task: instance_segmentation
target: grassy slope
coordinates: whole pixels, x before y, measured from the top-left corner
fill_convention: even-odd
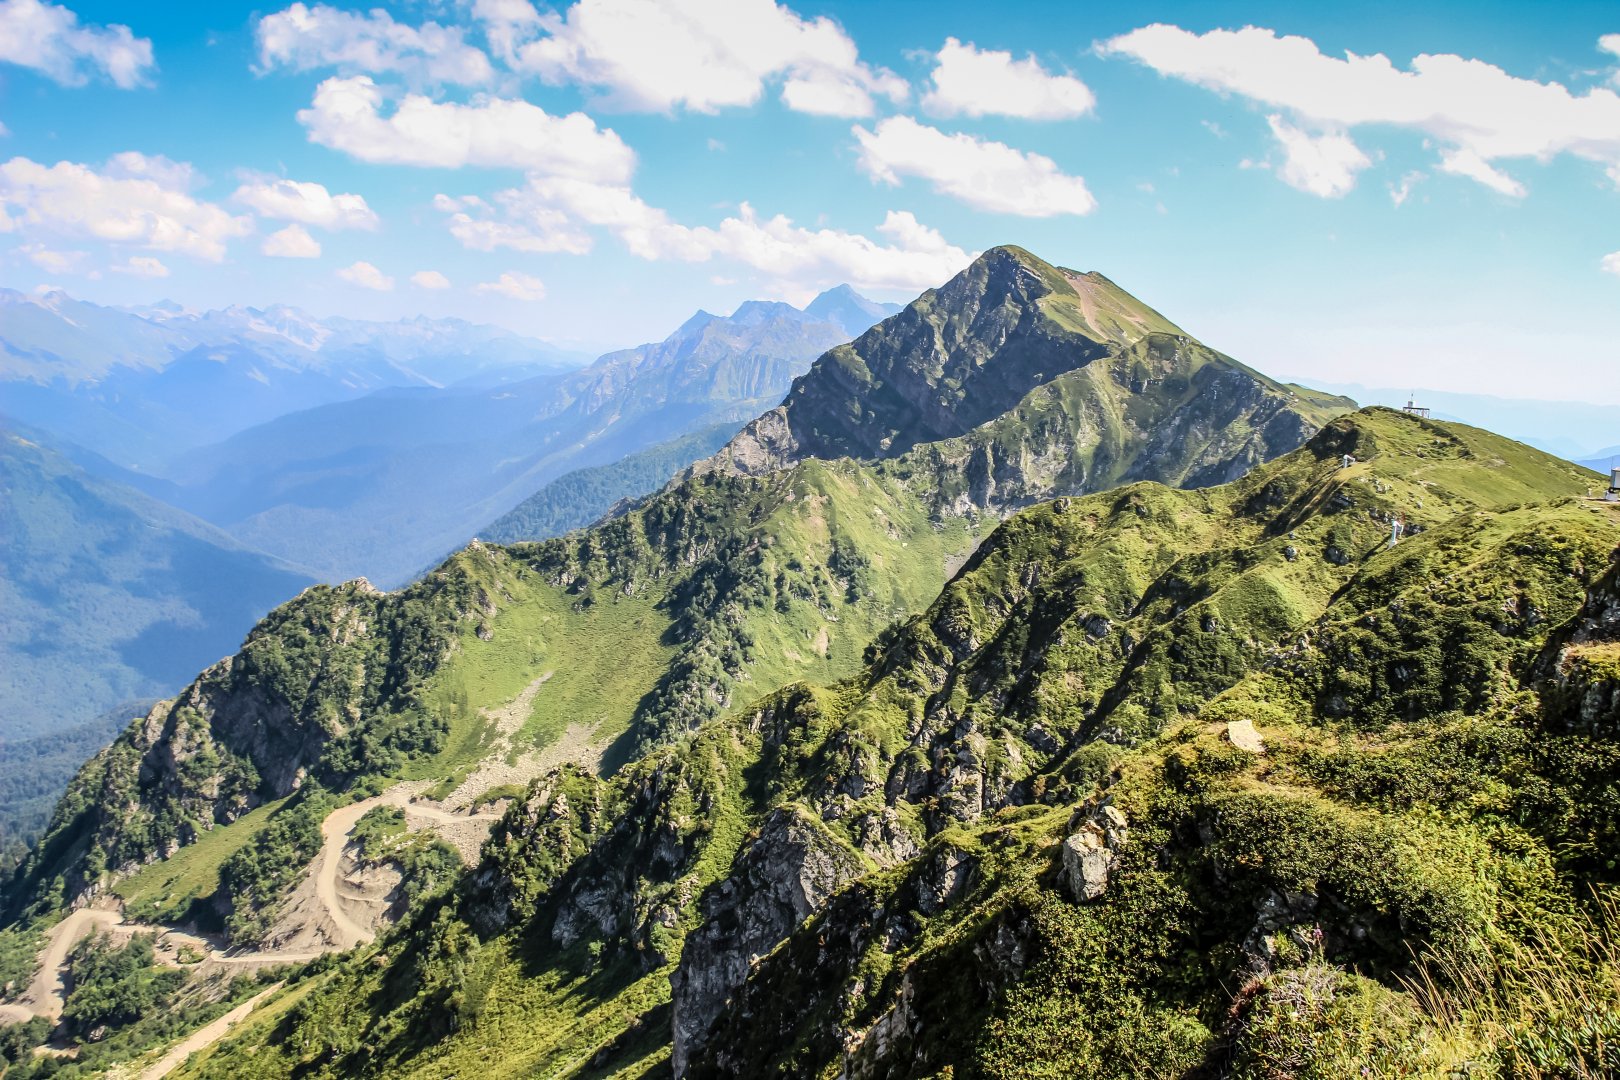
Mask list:
[[[507,705],[540,676],[548,676],[510,750],[513,755],[554,743],[572,723],[585,725],[594,743],[622,762],[633,747],[636,722],[648,711],[647,699],[682,651],[681,629],[671,617],[672,595],[688,568],[656,566],[643,586],[627,592],[618,581],[558,583],[544,547],[530,545],[507,549],[483,544],[453,558],[460,571],[481,584],[494,609],[479,619],[460,622],[449,657],[425,682],[417,697],[449,726],[441,751],[406,762],[396,778],[437,780],[445,793],[489,751],[493,727],[484,713]],[[736,691],[714,710],[722,716],[793,680],[837,681],[858,671],[864,648],[884,627],[924,605],[952,566],[961,562],[992,521],[958,518],[936,523],[899,482],[852,462],[807,462],[779,484],[746,484],[753,498],[727,515],[721,534],[746,546],[761,545],[760,578],[769,586],[735,588],[736,629],[752,643]],[[206,831],[203,841],[112,886],[115,893],[146,909],[158,899],[171,914],[215,890],[223,860],[253,840],[265,822],[263,808],[241,820]],[[836,583],[824,570],[834,546],[860,553],[868,565]]]
[[[971,893],[941,915],[913,908],[927,858],[873,872],[761,966],[750,989],[755,1028],[720,1032],[754,1071],[826,1060],[835,1023],[857,1031],[890,1004],[908,970],[942,988],[918,1006],[934,1032],[931,1054],[1004,1076],[1014,1060],[1055,1051],[1033,1040],[1076,1010],[1111,1018],[1068,1048],[1071,1066],[1116,1071],[1207,1054],[1231,990],[1233,952],[1266,888],[1326,889],[1373,913],[1374,944],[1354,947],[1375,973],[1397,963],[1407,935],[1382,940],[1387,918],[1420,927],[1409,939],[1441,948],[1471,919],[1513,933],[1512,903],[1563,904],[1531,837],[1496,833],[1491,816],[1520,757],[1448,776],[1435,755],[1457,752],[1459,726],[1502,707],[1547,628],[1571,616],[1620,534],[1614,513],[1566,498],[1585,490],[1584,472],[1486,433],[1371,411],[1243,482],[1207,492],[1175,492],[1149,485],[1036,507],[1009,521],[868,675],[838,692],[785,692],[763,715],[789,714],[785,738],[771,742],[772,719],[719,723],[631,768],[606,807],[651,834],[656,820],[683,821],[687,857],[671,880],[626,855],[623,830],[530,836],[509,873],[555,851],[560,862],[537,878],[536,915],[480,947],[443,912],[379,945],[417,979],[375,1018],[330,1019],[339,1048],[359,1040],[381,1048],[368,1067],[392,1075],[642,1074],[658,1057],[670,966],[610,936],[598,956],[557,950],[547,935],[557,898],[545,882],[616,856],[643,911],[671,889],[690,897],[724,874],[748,827],[770,805],[822,806],[842,776],[892,774],[913,751],[915,728],[942,750],[963,727],[991,791],[1044,804],[946,820],[934,816],[943,792],[896,807],[928,851],[973,859]],[[1079,910],[1053,897],[1050,867],[1074,809],[1106,776],[1137,837],[1110,903]],[[1441,686],[1356,687],[1352,678],[1467,639],[1426,640],[1511,587],[1541,618],[1491,631],[1436,665]],[[263,1031],[219,1052],[206,1075],[284,1076],[297,1060],[340,1075],[360,1062],[321,1054],[314,1039],[262,1047]],[[1034,961],[1024,982],[978,1002],[958,977],[984,967],[973,948],[1002,923],[1030,936]],[[380,975],[362,954],[315,992],[328,1009],[367,998]],[[1371,613],[1432,602],[1412,640],[1388,634],[1347,653]],[[899,949],[852,929],[847,913],[873,907],[921,926]],[[448,989],[460,1008],[477,986],[478,1004],[442,1031],[411,1031],[410,1019]],[[1272,746],[1265,758],[1244,759],[1220,738],[1225,718],[1251,717]],[[670,788],[663,816],[642,822],[624,806],[648,777]],[[1382,516],[1393,510],[1428,530],[1387,551]],[[1024,740],[1033,722],[1062,737],[1068,749],[1045,755]],[[1181,830],[1214,820],[1214,846],[1186,848]],[[682,814],[683,792],[707,793],[704,815]],[[1343,449],[1372,460],[1341,470]],[[1479,719],[1475,732],[1496,731],[1504,720]],[[1342,565],[1326,557],[1339,544],[1352,556]],[[576,789],[570,806],[601,798]],[[859,975],[853,997],[834,992]],[[1316,647],[1293,652],[1301,631]]]

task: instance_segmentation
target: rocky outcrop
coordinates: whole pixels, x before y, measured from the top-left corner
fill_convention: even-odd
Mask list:
[[[673,1061],[676,1077],[683,1076],[695,1052],[700,1050],[716,1018],[726,1009],[730,996],[746,982],[756,960],[769,952],[864,867],[858,858],[829,834],[817,820],[793,809],[778,809],[767,816],[754,839],[739,852],[729,876],[710,889],[701,901],[702,923],[686,940],[679,966],[671,978],[673,993]]]
[[[1110,875],[1118,854],[1128,839],[1128,827],[1124,814],[1112,804],[1104,803],[1095,809],[1063,843],[1061,857],[1063,881],[1071,897],[1080,902],[1091,902],[1103,896],[1107,889]]]
[[[1541,687],[1544,706],[1550,718],[1567,729],[1606,734],[1620,733],[1620,566],[1615,567],[1592,587],[1580,613],[1553,636],[1536,665],[1535,680]]]

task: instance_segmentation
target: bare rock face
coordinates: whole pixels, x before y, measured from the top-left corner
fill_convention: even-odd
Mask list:
[[[836,842],[819,822],[795,810],[779,809],[768,815],[755,839],[738,854],[729,877],[710,889],[702,901],[703,923],[685,941],[679,966],[671,978],[673,993],[674,1075],[683,1076],[696,1051],[701,1049],[716,1018],[724,1011],[733,993],[745,984],[754,961],[765,955],[863,869],[858,858]]]
[[[1539,661],[1535,673],[1549,717],[1570,730],[1607,734],[1620,731],[1620,567],[1611,570],[1591,589],[1579,615],[1552,637]]]
[[[1097,899],[1105,893],[1117,853],[1127,841],[1128,827],[1125,815],[1111,804],[1104,804],[1095,810],[1076,832],[1065,839],[1062,846],[1062,866],[1064,883],[1072,897],[1079,902],[1089,902]]]
[[[790,426],[786,407],[780,406],[754,419],[726,445],[719,454],[694,466],[694,472],[722,471],[747,476],[761,476],[790,464],[797,459],[799,444]]]

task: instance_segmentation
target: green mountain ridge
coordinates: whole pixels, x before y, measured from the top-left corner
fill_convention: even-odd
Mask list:
[[[828,352],[794,384],[783,404],[749,424],[711,466],[758,474],[806,457],[866,459],[899,455],[917,444],[958,437],[1015,407],[1031,388],[1120,351],[1157,332],[1185,339],[1177,327],[1097,273],[1084,275],[1049,265],[1019,247],[993,247],[944,287],[926,292],[903,311],[847,345]]]
[[[1342,1076],[1392,1067],[1410,1076],[1523,1075],[1521,1061],[1590,1061],[1605,1036],[1581,1033],[1581,1009],[1620,1009],[1583,946],[1574,881],[1608,881],[1615,837],[1604,816],[1613,776],[1591,771],[1612,752],[1618,514],[1582,500],[1585,472],[1489,433],[1373,409],[1334,421],[1302,448],[1222,487],[1181,492],[1150,482],[1027,508],[999,526],[931,604],[881,640],[854,678],[820,687],[796,683],[661,746],[607,779],[568,764],[540,778],[495,827],[478,868],[371,946],[298,986],[184,1076],[668,1075],[1138,1076]],[[1415,992],[1426,972],[1443,998],[1487,955],[1517,972],[1531,950],[1553,947],[1596,970],[1589,1001],[1569,1004],[1467,997],[1445,1009]]]

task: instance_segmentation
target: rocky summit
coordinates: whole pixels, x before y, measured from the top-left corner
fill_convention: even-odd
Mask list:
[[[154,1047],[164,1039],[40,977],[95,922],[137,944],[81,947],[72,971],[128,970],[129,994],[200,1024],[236,1008],[238,1024],[169,1074],[198,1077],[702,1076],[979,1077],[1585,1076],[1613,1050],[1620,970],[1606,930],[1617,859],[1612,813],[1619,510],[1586,497],[1591,473],[1495,434],[1282,385],[1203,345],[1099,274],[1060,270],[1017,248],[994,248],[949,282],[820,357],[776,406],[667,487],[587,528],[541,543],[471,544],[407,589],[316,586],[271,613],[242,645],[87,763],[8,887],[0,951],[11,1009]],[[256,988],[230,976],[264,968]]]

